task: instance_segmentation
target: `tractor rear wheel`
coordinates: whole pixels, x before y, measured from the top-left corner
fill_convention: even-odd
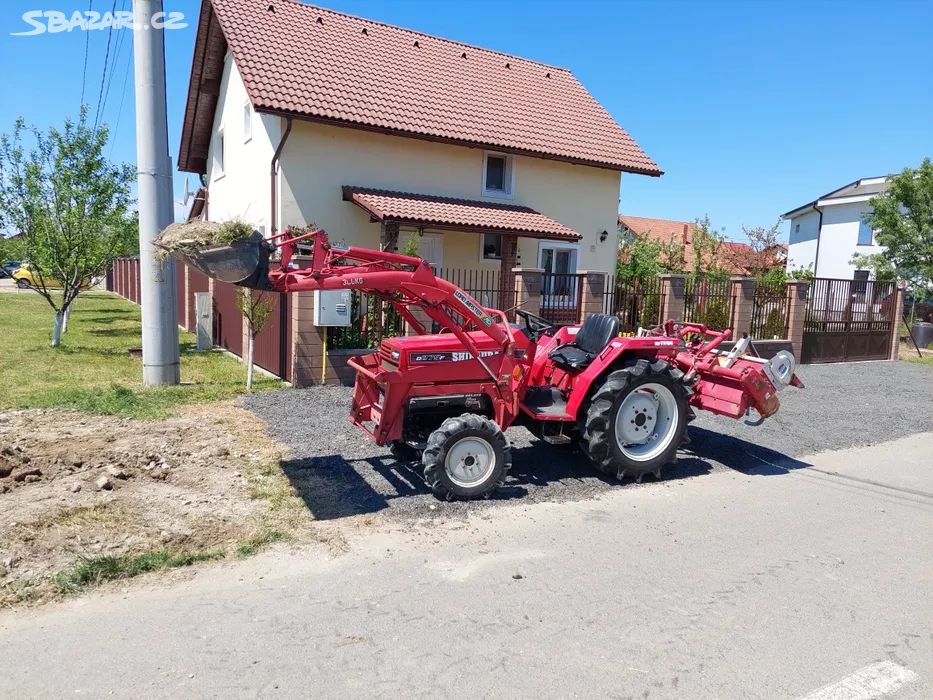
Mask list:
[[[683,440],[688,422],[687,393],[681,381],[682,373],[662,360],[652,361],[641,359],[622,369],[611,373],[594,395],[587,413],[583,439],[584,449],[598,469],[619,479],[630,476],[639,481],[645,474],[652,473],[659,478],[661,467],[674,460],[678,448]]]
[[[509,443],[499,426],[489,418],[466,412],[460,416],[446,419],[429,437],[422,458],[425,480],[428,486],[437,497],[449,500],[454,498],[463,499],[487,497],[504,483],[511,464],[511,451]]]

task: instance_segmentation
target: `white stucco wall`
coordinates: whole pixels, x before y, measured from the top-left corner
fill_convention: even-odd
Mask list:
[[[815,271],[817,244],[819,232],[819,213],[812,211],[790,220],[790,231],[788,241],[788,258],[786,267],[788,271],[800,268],[808,268]]]
[[[314,222],[328,231],[332,240],[367,246],[378,245],[379,225],[371,222],[364,211],[352,203],[342,201],[341,186],[352,185],[497,202],[506,202],[529,206],[581,233],[577,268],[610,271],[614,266],[620,174],[615,171],[515,155],[513,199],[483,197],[484,150],[333,126],[296,121],[282,156],[281,226]],[[443,238],[443,262],[444,266],[498,269],[499,262],[480,263],[480,235],[438,231]],[[527,267],[538,266],[538,240],[519,239],[520,263]],[[610,234],[602,244],[597,237],[603,229]]]
[[[238,70],[228,52],[226,59],[208,157],[207,181],[209,188],[208,216],[211,221],[222,221],[239,217],[268,234],[270,230],[270,163],[280,138],[281,119],[252,111],[252,138],[246,141],[244,110],[248,97]],[[224,173],[217,172],[213,161],[221,128],[224,136]]]
[[[844,204],[823,206],[822,228],[819,232],[819,254],[814,269],[816,276],[851,280],[856,269],[849,261],[855,253],[868,255],[880,252],[884,248],[876,245],[859,245],[858,240],[863,214],[871,210],[867,202],[855,202]],[[817,256],[817,228],[820,216],[816,211],[791,219],[787,270],[813,263]],[[800,232],[796,231],[796,224],[800,224]]]

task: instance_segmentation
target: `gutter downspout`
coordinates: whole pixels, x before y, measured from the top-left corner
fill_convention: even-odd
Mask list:
[[[817,273],[818,267],[819,255],[821,239],[823,215],[823,210],[818,207],[816,203],[813,203],[813,209],[819,214],[818,227],[817,244],[814,263],[814,268],[813,273],[815,278],[819,275]]]
[[[277,174],[280,157],[292,129],[293,122],[291,117],[286,117],[286,128],[275,151],[270,164],[270,235],[278,234],[277,200],[278,196],[277,185]],[[279,326],[280,330],[279,355],[279,376],[284,381],[293,378],[290,369],[291,358],[288,357],[286,331],[288,327],[288,317],[291,305],[289,295],[281,294],[279,301]]]
[[[285,118],[286,120],[286,129],[282,136],[271,161],[270,168],[270,232],[272,236],[278,233],[277,198],[278,194],[277,189],[277,175],[279,160],[284,147],[292,129],[293,123],[291,116]]]

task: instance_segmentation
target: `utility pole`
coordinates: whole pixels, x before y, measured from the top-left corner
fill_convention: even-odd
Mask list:
[[[157,255],[152,242],[159,232],[173,222],[172,164],[168,153],[167,112],[165,78],[164,29],[153,27],[152,16],[163,11],[162,0],[133,0],[137,155],[143,366],[143,383],[147,386],[180,384],[179,340],[176,311],[175,263],[173,259]]]

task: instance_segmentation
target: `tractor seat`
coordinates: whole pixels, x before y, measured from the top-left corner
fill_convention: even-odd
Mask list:
[[[560,346],[549,354],[549,358],[558,366],[566,370],[580,370],[584,368],[604,349],[611,339],[617,336],[619,332],[619,321],[617,317],[605,314],[593,314],[588,316],[577,333],[573,342]]]

